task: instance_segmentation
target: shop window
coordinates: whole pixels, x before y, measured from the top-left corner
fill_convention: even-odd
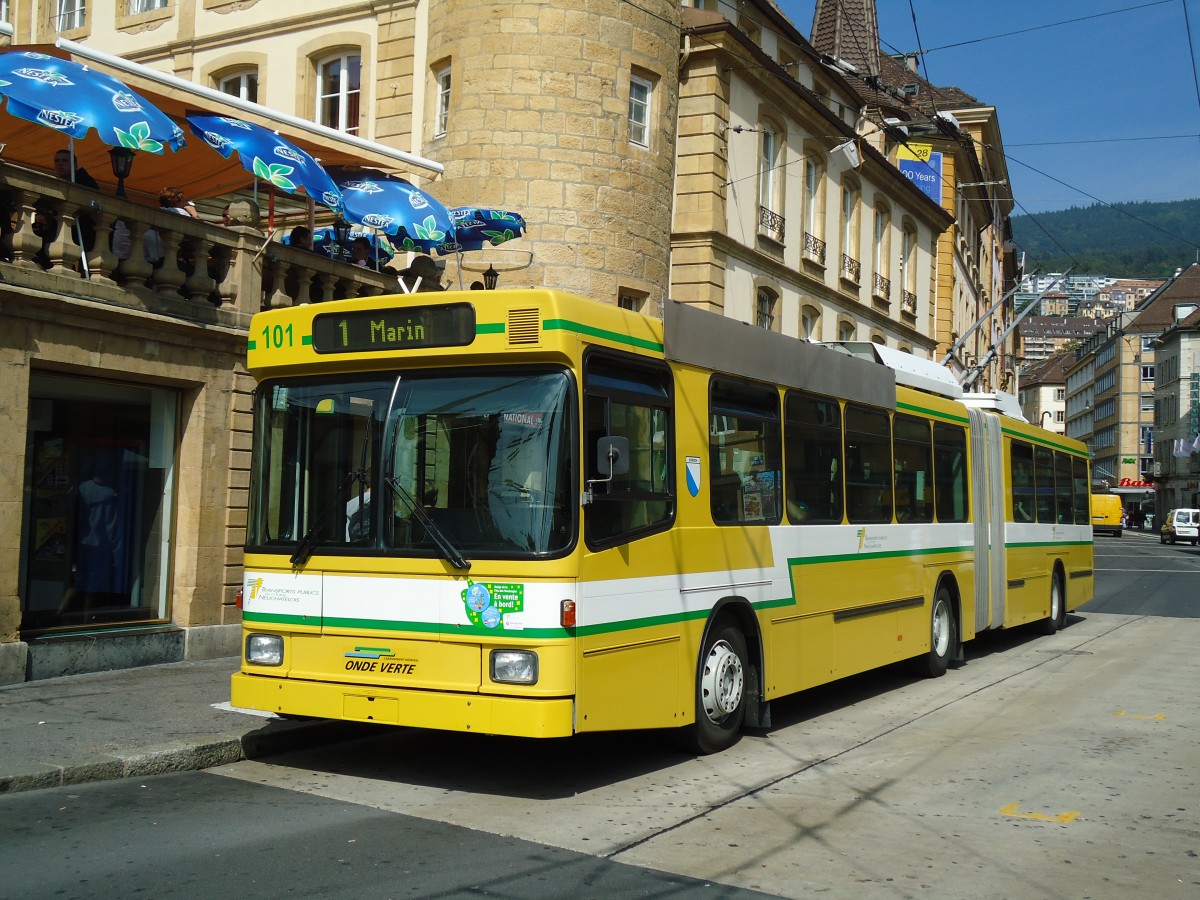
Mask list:
[[[23,630],[159,621],[167,619],[177,398],[172,391],[37,374],[31,377],[20,591]]]

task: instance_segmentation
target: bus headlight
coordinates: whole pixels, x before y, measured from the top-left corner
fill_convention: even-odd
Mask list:
[[[245,658],[248,664],[275,667],[282,665],[284,652],[282,636],[268,634],[251,634],[246,637]]]
[[[492,650],[490,656],[490,673],[492,682],[515,684],[535,684],[538,679],[538,657],[535,651],[513,650]]]

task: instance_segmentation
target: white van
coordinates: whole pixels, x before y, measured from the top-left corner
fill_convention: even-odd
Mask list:
[[[1200,509],[1188,508],[1183,508],[1170,511],[1164,520],[1160,532],[1160,543],[1167,543],[1174,544],[1178,541],[1189,542],[1194,545],[1200,545]]]

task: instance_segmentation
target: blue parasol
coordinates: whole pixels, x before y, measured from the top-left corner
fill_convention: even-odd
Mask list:
[[[105,144],[161,155],[166,146],[178,151],[185,143],[184,133],[168,116],[117,79],[70,60],[30,51],[9,51],[0,53],[0,95],[7,98],[7,111],[12,115],[64,133],[73,139],[83,139],[93,129]]]
[[[269,129],[240,119],[224,116],[189,114],[187,120],[194,134],[227,159],[236,153],[242,165],[256,177],[288,193],[303,189],[311,198],[336,211],[341,209],[341,193],[330,175],[310,154]]]
[[[454,226],[448,210],[439,201],[402,178],[381,173],[334,171],[333,175],[342,193],[344,217],[347,221],[379,230],[393,236],[392,243],[398,252],[430,253],[448,240],[454,232]]]
[[[525,221],[520,214],[501,210],[473,207],[455,207],[449,211],[455,227],[452,238],[436,249],[443,254],[481,249],[486,246],[495,246],[521,236],[525,228]]]

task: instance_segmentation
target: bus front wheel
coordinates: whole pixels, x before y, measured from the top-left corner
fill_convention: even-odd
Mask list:
[[[724,750],[736,743],[745,716],[746,700],[747,654],[745,638],[737,627],[727,621],[718,624],[711,630],[699,659],[696,686],[695,723],[685,729],[685,744],[688,749],[699,754],[710,754]]]

